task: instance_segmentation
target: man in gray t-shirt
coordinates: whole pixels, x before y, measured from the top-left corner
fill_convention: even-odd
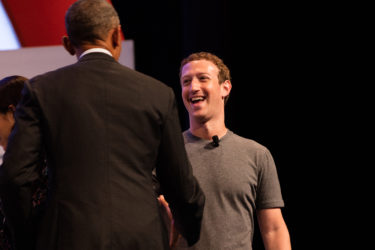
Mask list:
[[[289,233],[280,209],[284,204],[282,197],[276,168],[272,157],[267,148],[252,140],[241,137],[226,128],[224,120],[224,106],[231,90],[230,72],[221,59],[211,53],[202,52],[192,54],[181,62],[180,81],[182,89],[182,99],[189,114],[190,128],[184,132],[185,145],[194,173],[200,184],[206,196],[206,203],[204,211],[200,240],[189,249],[210,250],[238,249],[251,250],[254,227],[254,217],[255,211],[266,250],[275,249],[291,250]],[[183,238],[179,238],[176,244],[176,249],[186,249]]]
[[[256,209],[261,209],[283,207],[284,203],[281,196],[280,187],[274,162],[270,153],[265,147],[254,141],[240,137],[229,130],[219,141],[219,145],[215,146],[212,140],[206,140],[195,136],[188,130],[183,133],[187,152],[195,174],[207,198],[202,225],[200,240],[192,249],[251,249],[254,227],[254,220],[253,215]],[[177,249],[186,249],[184,241],[180,240]]]

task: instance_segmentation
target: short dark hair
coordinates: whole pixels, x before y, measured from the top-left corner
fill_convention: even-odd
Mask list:
[[[8,112],[9,110],[9,106],[12,105],[17,106],[17,105],[21,98],[21,93],[25,83],[28,79],[22,76],[16,75],[12,75],[14,76],[10,76],[3,78],[0,82],[0,113],[4,114]]]
[[[95,40],[104,40],[111,29],[117,27],[120,23],[117,12],[111,4],[104,0],[78,0],[70,6],[65,15],[65,22],[67,33],[71,42],[75,46],[80,46],[84,44],[95,44]]]
[[[182,69],[187,63],[188,63],[192,61],[202,60],[206,60],[211,62],[218,67],[219,71],[218,76],[219,84],[221,84],[227,80],[231,81],[230,71],[228,67],[224,64],[223,60],[221,59],[217,56],[211,53],[207,52],[198,52],[190,54],[188,57],[184,58],[181,62],[179,75],[181,79]],[[229,95],[225,97],[225,103],[228,101],[229,97]]]

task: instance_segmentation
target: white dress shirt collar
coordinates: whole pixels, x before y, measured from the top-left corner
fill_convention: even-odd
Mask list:
[[[109,54],[107,55],[113,56],[110,51],[106,50],[108,49],[100,48],[91,48],[93,49],[89,49],[85,51],[80,55],[79,59],[80,59],[85,55],[89,54],[90,53],[98,53],[96,52],[102,53]]]

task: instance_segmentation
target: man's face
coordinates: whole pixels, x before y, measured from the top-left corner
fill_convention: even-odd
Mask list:
[[[183,66],[180,81],[182,89],[182,99],[191,119],[201,122],[206,122],[221,115],[224,115],[224,102],[223,97],[229,94],[224,88],[224,84],[219,84],[218,74],[219,70],[216,65],[209,61],[201,59],[201,60],[192,61]]]

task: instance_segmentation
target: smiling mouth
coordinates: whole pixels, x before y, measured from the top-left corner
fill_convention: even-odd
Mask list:
[[[205,100],[205,97],[192,97],[191,99],[190,97],[190,102],[194,104]]]

